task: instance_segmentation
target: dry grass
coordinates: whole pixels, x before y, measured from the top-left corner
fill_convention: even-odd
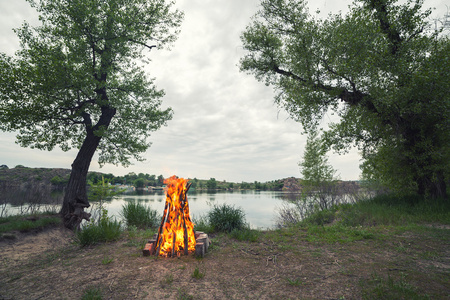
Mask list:
[[[224,233],[212,237],[213,244],[205,258],[197,259],[192,256],[171,259],[165,258],[143,257],[141,247],[149,232],[130,235],[124,234],[119,241],[81,249],[70,242],[71,233],[59,228],[50,229],[39,233],[19,235],[16,240],[5,240],[0,242],[0,299],[81,299],[87,291],[99,291],[104,299],[356,299],[405,296],[418,299],[443,299],[449,296],[450,238],[450,229],[423,226],[410,229],[383,227],[372,228],[372,238],[346,242],[331,242],[326,239],[311,239],[308,230],[300,228],[263,232],[255,243],[234,240]],[[197,273],[205,276],[192,276]]]

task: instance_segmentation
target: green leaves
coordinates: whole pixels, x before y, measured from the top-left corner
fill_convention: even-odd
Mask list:
[[[16,30],[23,47],[13,58],[0,53],[0,129],[10,131],[19,130],[18,141],[22,146],[50,150],[58,145],[64,150],[81,147],[86,133],[91,131],[102,140],[99,146],[101,163],[122,163],[127,165],[131,157],[140,159],[139,155],[150,146],[146,139],[151,132],[158,129],[171,119],[172,109],[161,109],[161,99],[164,94],[143,71],[141,61],[151,48],[169,46],[176,38],[184,14],[172,8],[173,3],[162,0],[112,0],[108,1],[88,0],[43,0],[30,2],[38,11],[43,24],[35,29],[27,24]]]
[[[317,132],[311,132],[308,137],[302,162],[299,163],[300,169],[301,167],[302,178],[305,184],[311,187],[318,187],[327,182],[332,182],[334,178],[335,171],[329,163],[326,155],[327,149],[323,142],[319,137]]]
[[[447,78],[450,71],[449,60],[449,38],[427,30],[432,27],[426,22],[431,10],[422,10],[423,1],[409,1],[401,6],[395,1],[382,1],[363,0],[355,2],[347,15],[330,15],[324,20],[312,19],[302,1],[287,0],[269,1],[262,0],[262,8],[256,15],[241,37],[246,54],[241,60],[241,69],[273,86],[278,93],[274,101],[283,108],[309,132],[315,131],[326,112],[336,113],[341,118],[322,136],[328,147],[333,146],[335,150],[344,151],[352,145],[358,145],[365,160],[364,170],[393,187],[393,183],[399,176],[405,189],[415,186],[417,192],[445,195],[445,178],[449,177],[449,167],[448,146],[450,129],[448,125],[449,105],[449,82]]]

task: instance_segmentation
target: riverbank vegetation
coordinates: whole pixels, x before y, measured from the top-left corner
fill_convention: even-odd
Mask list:
[[[450,39],[446,32],[447,24],[431,21],[432,8],[423,7],[424,1],[412,1],[362,0],[353,2],[346,13],[331,14],[323,19],[309,13],[306,1],[298,0],[285,0],[279,1],[261,0],[261,9],[257,11],[241,36],[242,45],[245,52],[240,61],[241,71],[251,74],[259,81],[273,87],[276,94],[273,100],[295,120],[301,123],[305,132],[311,134],[318,130],[322,132],[320,138],[326,148],[343,154],[353,147],[358,147],[362,157],[362,175],[366,180],[375,181],[398,193],[412,193],[431,198],[446,198],[450,172],[450,155],[449,146],[450,134],[447,117],[450,113],[449,94],[450,82],[446,76],[450,71],[449,49]],[[339,117],[329,119],[330,114]]]
[[[7,193],[7,189],[18,190],[25,184],[28,186],[33,185],[40,185],[51,191],[62,191],[64,186],[68,181],[70,173],[70,169],[50,168],[34,168],[26,167],[21,165],[10,168],[5,165],[0,170],[0,190]],[[302,186],[302,179],[292,177],[264,182],[229,182],[225,180],[216,180],[215,178],[205,179],[201,179],[193,178],[189,179],[191,183],[191,189],[215,191],[238,190],[274,190],[299,191]],[[141,173],[137,174],[131,172],[123,176],[116,176],[110,173],[89,172],[87,176],[87,188],[92,184],[97,184],[104,180],[114,186],[120,186],[124,185],[140,189],[148,189],[152,187],[163,187],[164,175],[153,175]],[[359,186],[358,181],[340,181],[343,188],[347,189],[352,185]],[[7,197],[3,194],[2,199]]]
[[[78,244],[64,243],[49,252],[35,252],[20,260],[10,260],[8,252],[10,240],[3,240],[1,245],[6,254],[2,256],[0,294],[4,298],[32,297],[56,297],[63,294],[77,300],[95,290],[102,300],[113,296],[117,299],[125,299],[132,294],[138,298],[155,297],[174,299],[198,299],[210,297],[235,299],[245,294],[248,298],[295,298],[378,299],[382,298],[413,299],[441,299],[448,296],[448,263],[450,235],[450,208],[447,201],[429,201],[415,197],[398,197],[390,195],[383,195],[351,204],[340,204],[310,214],[301,222],[271,230],[247,232],[248,228],[220,231],[210,230],[209,235],[213,242],[204,259],[195,259],[191,256],[175,259],[142,257],[142,249],[146,242],[156,231],[156,227],[140,229],[133,225],[123,229],[118,237],[109,242],[82,247]],[[71,281],[62,280],[59,289],[53,289],[49,279],[59,279],[67,265],[71,266]],[[27,288],[26,282],[31,280],[36,283],[35,288]],[[191,275],[196,271],[205,275],[201,278],[195,278]],[[70,289],[72,284],[80,286],[82,290]],[[202,220],[209,226],[209,217]],[[20,245],[15,240],[17,252]],[[39,234],[46,235],[45,229]]]
[[[14,232],[27,232],[35,230],[42,230],[48,227],[53,227],[61,224],[61,219],[56,213],[52,212],[45,212],[43,213],[39,213],[23,215],[17,215],[4,217],[0,217],[0,239],[5,237],[1,235],[6,233],[9,238],[15,238],[14,235],[10,235],[9,233]]]

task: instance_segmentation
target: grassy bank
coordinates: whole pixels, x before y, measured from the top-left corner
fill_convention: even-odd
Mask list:
[[[250,231],[247,227],[219,232],[215,230],[208,218],[204,218],[201,225],[210,230],[210,236],[213,242],[206,256],[202,260],[191,256],[172,259],[142,256],[142,248],[155,229],[140,230],[133,226],[123,232],[117,241],[85,247],[70,243],[50,251],[32,254],[25,259],[17,260],[2,256],[0,272],[0,298],[10,299],[30,297],[85,299],[127,299],[131,297],[139,299],[159,298],[172,299],[396,299],[445,299],[449,297],[450,277],[449,273],[450,215],[449,203],[442,201],[422,201],[417,198],[384,196],[350,205],[346,204],[313,214],[301,222],[290,227],[266,231]],[[2,249],[8,250],[7,245],[2,244]],[[54,287],[53,282],[58,282],[58,288]]]
[[[19,215],[4,217],[0,217],[0,235],[5,234],[10,234],[17,231],[21,233],[36,230],[41,230],[46,228],[55,226],[61,224],[61,220],[58,214],[54,213],[35,213],[37,214],[25,215]]]

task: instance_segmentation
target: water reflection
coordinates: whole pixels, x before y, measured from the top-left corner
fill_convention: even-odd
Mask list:
[[[229,192],[197,192],[191,189],[188,194],[191,215],[194,219],[206,215],[211,208],[215,205],[227,204],[242,208],[246,216],[246,221],[250,224],[252,228],[261,228],[259,229],[274,228],[277,214],[277,208],[280,207],[283,201],[293,197],[283,192],[269,191],[251,191]],[[116,196],[115,199],[105,205],[111,215],[119,216],[123,204],[128,201],[137,201],[145,203],[162,214],[165,202],[165,195],[161,192],[144,192],[140,194],[135,193],[131,196],[130,194]]]
[[[246,220],[252,228],[258,228],[263,229],[275,227],[276,219],[278,215],[277,210],[286,203],[298,199],[301,195],[274,191],[246,191],[224,192],[198,192],[194,190],[190,190],[188,194],[191,215],[194,219],[206,215],[214,205],[218,205],[227,204],[242,208],[246,216]],[[131,201],[136,201],[141,202],[156,210],[159,214],[163,213],[165,201],[165,195],[163,191],[150,192],[146,191],[134,191],[124,194],[115,196],[113,199],[102,201],[102,204],[108,211],[109,216],[113,216],[120,220],[122,218],[120,214],[123,205]],[[96,202],[91,202],[91,207],[86,211],[96,216],[100,203]],[[21,213],[20,208],[15,208],[8,204],[8,215]],[[52,205],[54,211],[58,211],[62,202]]]

